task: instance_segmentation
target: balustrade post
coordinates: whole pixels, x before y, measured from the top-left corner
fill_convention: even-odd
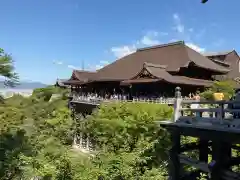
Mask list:
[[[221,102],[220,107],[219,117],[220,119],[220,123],[223,124],[223,121],[225,117],[224,106],[223,102],[222,104]]]
[[[174,110],[174,119],[173,119],[175,123],[177,121],[181,115],[181,112],[180,112],[182,100],[181,95],[181,89],[180,87],[176,87],[175,91],[175,95]]]

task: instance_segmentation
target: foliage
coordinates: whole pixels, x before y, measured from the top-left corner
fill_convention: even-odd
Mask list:
[[[68,163],[62,160],[63,155],[69,151],[69,144],[71,144],[70,138],[71,140],[73,125],[72,120],[65,100],[59,99],[52,102],[47,102],[42,99],[37,100],[36,102],[35,97],[25,98],[18,95],[6,100],[4,104],[0,105],[0,115],[1,119],[0,130],[0,152],[1,154],[0,179],[11,179],[14,177],[21,177],[24,179],[29,179],[34,176],[48,177],[49,176],[53,177],[60,176],[58,172],[61,168],[59,161]]]
[[[102,105],[100,109],[96,111],[83,122],[82,131],[90,134],[100,152],[95,159],[95,166],[101,167],[102,176],[106,179],[119,179],[120,177],[124,179],[145,179],[149,178],[156,179],[164,179],[164,175],[168,154],[169,140],[168,135],[157,123],[157,121],[168,120],[171,118],[173,110],[166,105],[162,105],[142,103],[118,103],[114,104]]]
[[[172,113],[172,109],[165,105],[161,105],[140,103],[116,103],[114,104],[108,104],[107,106],[103,105],[99,110],[94,112],[93,115],[87,117],[87,118],[83,127],[86,128],[81,130],[85,131],[90,132],[93,137],[97,143],[101,148],[107,148],[108,151],[113,151],[115,152],[123,148],[126,150],[130,151],[135,148],[138,142],[142,141],[150,141],[155,138],[159,136],[159,127],[156,123],[156,121],[165,120],[170,118]]]
[[[81,122],[85,125],[81,130],[90,134],[96,142],[97,148],[97,153],[93,157],[71,148],[73,134],[76,130],[69,111],[67,107],[67,102],[62,98],[49,102],[45,98],[37,97],[37,93],[49,92],[49,89],[36,90],[34,95],[28,99],[21,96],[14,96],[6,100],[5,103],[0,105],[0,115],[1,119],[0,128],[0,153],[1,158],[0,175],[0,179],[6,180],[11,179],[30,179],[34,177],[41,177],[45,179],[60,180],[64,179],[75,180],[84,180],[97,179],[101,176],[106,180],[110,180],[122,178],[127,179],[137,179],[141,180],[150,179],[157,179],[161,180],[166,179],[166,163],[169,144],[168,134],[155,123],[158,120],[170,119],[172,113],[172,109],[165,105],[145,104],[133,104],[129,103],[104,105],[98,110]],[[51,89],[55,93],[58,91]]]
[[[225,81],[215,81],[211,87],[207,89],[202,93],[201,92],[201,96],[205,98],[205,99],[212,100],[213,100],[213,94],[216,92],[222,92],[224,95],[224,99],[228,100],[229,99],[234,95],[235,89],[235,85],[236,85],[234,81],[227,80]]]
[[[5,84],[9,86],[14,86],[18,81],[18,76],[14,71],[13,59],[12,59],[11,55],[5,53],[3,49],[0,48],[0,76],[2,76],[6,78]]]
[[[33,91],[33,97],[37,98],[38,99],[44,99],[44,101],[49,101],[53,94],[61,94],[63,99],[65,100],[67,99],[67,95],[68,91],[67,89],[63,89],[59,87],[51,86],[49,86],[45,88],[38,88]]]

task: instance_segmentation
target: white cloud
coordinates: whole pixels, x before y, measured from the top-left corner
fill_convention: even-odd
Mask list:
[[[126,45],[124,46],[117,47],[113,47],[112,46],[111,51],[114,55],[115,56],[118,58],[120,58],[135,52],[137,48],[136,47],[135,45],[130,46]]]
[[[100,69],[109,64],[111,63],[109,61],[105,61],[103,60],[98,63],[100,64],[92,65],[88,64],[88,70],[93,71],[99,70]]]
[[[195,44],[191,43],[186,43],[187,46],[198,52],[202,52],[201,53],[205,51],[205,48],[202,48]]]
[[[137,49],[137,47],[147,46],[151,46],[155,45],[160,44],[160,40],[159,42],[158,37],[160,35],[167,35],[167,33],[160,33],[156,31],[149,31],[139,40],[137,40],[134,44],[130,45],[121,46],[117,47],[112,47],[110,51],[114,54],[115,57],[120,58],[135,52]]]
[[[100,61],[100,64],[106,65],[110,63],[109,61]]]
[[[198,32],[197,32],[195,36],[197,39],[201,39],[206,33],[206,29],[204,29],[206,28],[202,29]]]
[[[54,64],[66,67],[70,69],[77,70],[78,69],[82,69],[73,65],[67,65],[65,64],[61,61],[55,61],[57,60],[53,61]]]
[[[178,13],[174,13],[172,16],[174,26],[173,27],[173,28],[169,27],[169,32],[155,31],[149,31],[143,36],[140,39],[136,40],[133,44],[116,47],[112,47],[110,51],[115,57],[120,58],[136,51],[137,48],[143,48],[141,47],[151,46],[163,43],[170,42],[174,42],[182,40],[186,42],[187,42],[186,45],[198,52],[203,52],[207,50],[204,47],[197,45],[196,41],[197,41],[204,36],[206,32],[206,28],[187,27],[183,22],[182,18],[180,17]],[[216,41],[213,45],[217,46],[223,42],[220,41]],[[160,38],[164,38],[163,40]]]
[[[98,70],[104,67],[103,65],[96,65],[95,68],[95,70]]]
[[[68,65],[67,67],[71,69],[77,70],[75,69],[81,69],[79,68],[78,68],[72,65]]]
[[[157,40],[150,38],[152,37],[145,36],[141,39],[141,43],[144,45],[149,46],[160,44],[161,43]]]
[[[179,33],[184,33],[185,28],[181,21],[181,20],[178,14],[176,12],[174,15],[173,13],[174,25],[175,23],[174,29]]]
[[[219,47],[223,45],[224,44],[224,40],[222,39],[220,39],[218,40],[214,42],[213,41],[213,46]]]
[[[162,36],[168,36],[170,34],[167,32],[159,32],[159,35]]]
[[[94,65],[88,64],[86,70],[91,71],[95,71],[100,69],[104,67],[104,65],[98,64]]]
[[[155,31],[149,31],[146,33],[147,34],[143,36],[140,41],[137,42],[138,45],[151,46],[155,45],[160,44],[160,42],[157,38],[159,34],[159,32]]]
[[[204,29],[203,29],[196,33],[192,33],[194,32],[194,28],[190,27],[190,28],[185,27],[185,26],[182,22],[180,17],[177,13],[173,14],[174,24],[174,30],[178,32],[178,37],[177,39],[183,40],[187,41],[186,45],[194,50],[198,52],[204,52],[205,50],[206,49],[197,45],[192,40],[192,39],[196,39],[204,35],[204,34],[206,30]],[[184,30],[187,29],[186,31]]]
[[[170,42],[170,43],[178,41],[181,41],[177,39],[172,39],[168,41]]]
[[[174,13],[173,16],[173,18],[177,20],[180,19],[178,14],[176,13]]]
[[[148,31],[145,36],[152,37],[157,37],[159,34],[159,32],[155,31]]]
[[[193,28],[189,28],[188,30],[189,32],[193,32],[195,30]]]
[[[54,60],[53,63],[57,65],[63,65],[63,62]]]

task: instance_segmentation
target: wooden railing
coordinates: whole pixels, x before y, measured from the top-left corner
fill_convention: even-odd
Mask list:
[[[104,102],[128,102],[137,103],[135,102],[144,103],[148,103],[165,104],[174,104],[175,100],[174,96],[173,98],[133,98],[133,100],[121,99],[108,99],[92,97],[82,96],[74,94],[72,96],[72,101],[76,102],[96,104],[97,105]],[[190,98],[181,98],[186,101],[191,100]]]
[[[198,101],[194,100],[185,100],[181,98],[181,94],[180,90],[181,90],[178,86],[176,89],[174,107],[174,114],[173,118],[174,122],[183,123],[185,124],[204,125],[208,126],[213,125],[224,127],[240,128],[240,116],[238,118],[238,114],[240,115],[240,109],[235,109],[229,108],[229,105],[235,104],[239,104],[240,106],[240,101],[234,101],[236,100],[228,101],[223,100],[221,101],[212,101],[202,100]],[[191,104],[198,104],[200,108],[191,108]]]

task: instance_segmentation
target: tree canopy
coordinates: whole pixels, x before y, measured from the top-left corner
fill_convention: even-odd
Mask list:
[[[5,84],[9,86],[12,86],[18,82],[18,76],[16,72],[14,71],[15,69],[13,63],[14,62],[11,56],[11,55],[8,54],[4,52],[4,50],[0,48],[0,76],[2,76],[6,78]]]
[[[206,89],[201,95],[203,97],[208,100],[213,100],[214,98],[213,99],[213,94],[216,92],[222,92],[224,94],[224,98],[225,100],[229,100],[234,95],[236,86],[236,82],[231,80],[225,80],[223,81],[215,81],[212,86]]]
[[[77,121],[73,121],[71,113],[67,106],[66,91],[51,86],[41,89],[36,89],[31,97],[27,98],[17,95],[7,99],[4,104],[0,104],[0,117],[1,121],[0,126],[0,179],[5,180],[34,179],[41,180],[96,180],[100,179],[107,180],[165,180],[168,178],[167,169],[169,157],[168,155],[170,146],[169,135],[166,131],[159,126],[158,122],[162,120],[168,120],[172,118],[173,108],[166,105],[143,103],[119,103],[103,104],[90,115]],[[78,131],[88,134],[91,138],[95,146],[95,151],[89,154],[72,147],[74,133]],[[226,82],[217,82],[211,89],[212,92],[216,89],[220,88],[228,93],[233,93]],[[187,137],[182,139],[182,143],[196,141],[196,139]],[[59,98],[51,100],[49,96],[56,93],[60,94]],[[195,151],[187,153],[190,157],[196,157]]]
[[[67,102],[63,96],[50,102],[44,97],[38,95],[45,91],[49,92],[50,87],[45,90],[41,89],[35,91],[33,97],[27,98],[18,95],[11,98],[7,99],[5,103],[0,105],[0,157],[2,164],[0,167],[0,179],[7,180],[30,179],[37,176],[41,179],[63,180],[61,179],[78,180],[82,180],[97,179],[101,177],[105,180],[124,179],[135,180],[137,176],[139,180],[151,179],[162,180],[167,178],[166,167],[167,155],[169,144],[168,134],[156,124],[156,121],[170,118],[172,113],[172,109],[165,105],[120,103],[110,104],[107,106],[101,106],[99,110],[88,116],[81,122],[84,126],[77,127],[71,116],[71,113],[67,107]],[[93,155],[85,154],[77,149],[72,148],[73,136],[78,127],[81,131],[89,133],[96,144],[96,150]],[[55,89],[54,91],[60,91]]]

